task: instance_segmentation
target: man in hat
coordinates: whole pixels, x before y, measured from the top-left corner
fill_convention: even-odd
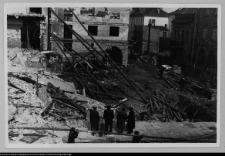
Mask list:
[[[99,112],[97,111],[97,107],[95,106],[94,105],[92,110],[90,110],[90,116],[91,130],[93,130],[98,131],[99,129],[99,118],[100,120],[99,116]]]
[[[105,123],[105,132],[108,132],[108,127],[110,127],[110,132],[112,132],[112,126],[113,122],[114,114],[113,110],[111,110],[111,106],[109,105],[108,104],[107,109],[104,110],[103,119],[104,117]]]
[[[140,135],[138,131],[135,131],[134,134],[136,135],[133,136],[132,143],[139,143],[143,137],[143,135]]]
[[[133,133],[133,129],[135,128],[135,115],[132,107],[129,107],[129,111],[130,110],[128,115],[127,126],[126,124],[127,132],[128,134]]]

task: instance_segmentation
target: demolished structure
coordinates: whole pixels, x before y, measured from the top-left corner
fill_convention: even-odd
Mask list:
[[[104,109],[107,104],[111,105],[115,113],[122,107],[128,108],[132,106],[136,114],[136,119],[146,121],[138,121],[139,126],[135,126],[144,134],[143,142],[189,142],[206,138],[210,136],[215,136],[216,125],[213,123],[203,135],[185,136],[179,138],[172,136],[166,136],[162,134],[149,134],[149,132],[142,131],[145,126],[147,121],[164,121],[165,113],[170,120],[177,122],[185,121],[186,119],[204,121],[216,122],[216,112],[209,111],[209,107],[216,106],[216,100],[207,100],[202,98],[197,92],[201,92],[204,86],[198,83],[195,79],[187,78],[183,91],[179,91],[179,83],[180,75],[173,72],[169,71],[164,75],[162,80],[158,80],[157,75],[155,75],[156,82],[162,87],[148,89],[149,84],[143,86],[143,83],[138,83],[131,79],[129,75],[135,71],[136,66],[129,66],[125,68],[118,65],[111,55],[102,47],[102,43],[97,41],[85,25],[75,13],[74,9],[68,8],[67,10],[76,24],[86,32],[91,40],[89,40],[70,27],[67,22],[56,13],[57,8],[47,8],[51,13],[51,17],[57,18],[58,30],[62,30],[62,26],[73,35],[73,39],[85,48],[87,55],[82,55],[75,45],[71,47],[59,34],[49,30],[47,35],[51,36],[51,45],[55,45],[52,51],[63,56],[62,61],[59,56],[57,59],[48,60],[48,66],[44,70],[46,54],[53,53],[51,52],[41,52],[34,50],[27,52],[8,49],[8,101],[9,143],[48,143],[52,144],[61,143],[66,143],[68,134],[70,128],[74,127],[81,132],[75,142],[131,142],[132,135],[114,133],[107,133],[101,130],[97,132],[90,131],[89,116],[89,109],[96,106],[102,118]],[[100,120],[100,125],[104,125],[103,119]],[[183,130],[188,128],[183,125]],[[196,126],[196,130],[202,129]],[[66,66],[62,69],[62,64]],[[143,119],[141,114],[145,114]],[[166,128],[164,133],[167,133]],[[91,45],[93,42],[95,46]]]

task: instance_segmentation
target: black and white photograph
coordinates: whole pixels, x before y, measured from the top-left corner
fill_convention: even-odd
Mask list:
[[[5,35],[5,43],[6,87],[6,144],[8,148],[18,146],[26,147],[30,145],[37,148],[41,145],[51,145],[73,146],[90,144],[117,145],[124,143],[128,146],[134,144],[149,145],[153,144],[190,145],[216,145],[218,141],[218,114],[219,110],[218,93],[218,80],[220,48],[218,47],[219,39],[218,35],[219,29],[219,18],[221,11],[220,5],[176,5],[172,6],[147,4],[143,5],[112,5],[108,4],[92,5],[71,3],[72,5],[51,4],[45,5],[41,3],[27,5],[12,3],[4,6],[5,13],[4,17],[5,25],[4,31]]]

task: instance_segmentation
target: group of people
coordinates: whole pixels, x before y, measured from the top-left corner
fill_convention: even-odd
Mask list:
[[[128,134],[133,133],[133,129],[135,128],[135,117],[134,112],[132,107],[129,108],[129,112],[128,114],[126,113],[125,108],[123,108],[118,112],[116,116],[117,122],[117,127],[119,131],[119,133],[123,133],[126,127]],[[105,109],[103,114],[103,118],[105,122],[104,123],[104,131],[107,132],[112,132],[113,126],[113,121],[115,117],[114,112],[113,110],[112,110],[110,105],[108,105],[106,109]],[[96,106],[94,106],[93,109],[90,110],[90,116],[91,130],[99,131],[99,125],[100,117]]]
[[[114,115],[114,111],[112,110],[110,105],[107,105],[107,107],[104,111],[103,115],[104,123],[104,127],[102,127],[102,124],[99,124],[100,120],[99,112],[97,111],[97,107],[95,106],[91,107],[93,108],[89,110],[90,112],[90,118],[91,130],[94,131],[98,131],[111,132],[112,134],[113,124],[113,123],[115,116],[117,121],[116,125],[119,133],[123,133],[126,128],[127,130],[127,134],[129,134],[133,133],[133,129],[135,128],[135,115],[132,107],[129,107],[129,112],[127,113],[125,109],[126,108],[123,108],[119,111],[118,111],[117,115]],[[68,142],[66,143],[74,143],[74,139],[77,138],[77,137],[79,133],[75,128],[71,128],[68,139]],[[140,136],[138,131],[135,131],[134,134],[132,141],[132,143],[138,143],[143,137],[141,134]]]

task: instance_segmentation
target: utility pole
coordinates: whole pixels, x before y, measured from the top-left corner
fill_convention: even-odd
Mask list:
[[[149,55],[150,51],[150,34],[152,23],[151,24],[151,20],[150,18],[148,25],[149,28],[148,33],[148,51],[147,49]]]

